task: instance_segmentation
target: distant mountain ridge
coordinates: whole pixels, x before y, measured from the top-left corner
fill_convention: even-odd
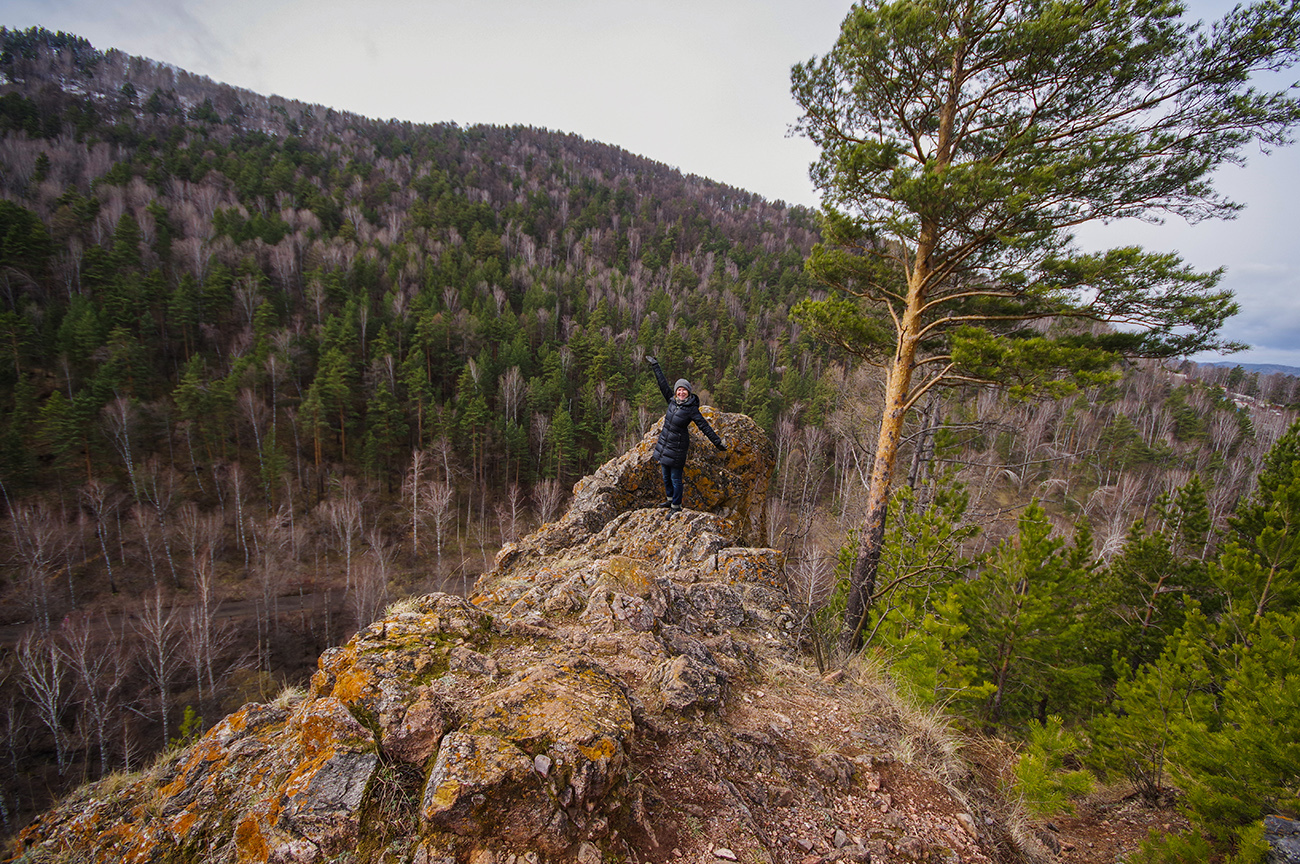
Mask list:
[[[1255,372],[1263,375],[1272,374],[1280,374],[1293,377],[1300,377],[1300,367],[1289,366],[1277,364],[1241,363],[1230,361],[1217,361],[1208,363],[1199,363],[1200,366],[1221,367],[1230,369],[1240,366],[1245,372]]]

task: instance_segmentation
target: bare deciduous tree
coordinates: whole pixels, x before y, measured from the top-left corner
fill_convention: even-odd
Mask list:
[[[51,630],[49,583],[54,574],[61,528],[53,511],[41,501],[34,504],[19,503],[11,509],[11,531],[13,539],[13,553],[17,563],[20,583],[29,603],[33,620],[44,634]]]
[[[176,607],[165,600],[160,588],[155,588],[154,592],[145,598],[141,611],[131,625],[140,640],[141,650],[138,658],[143,672],[157,694],[157,712],[162,728],[162,745],[166,746],[170,738],[169,714],[172,682],[182,658],[176,649],[179,638]],[[146,717],[143,711],[133,708]]]
[[[520,409],[523,405],[525,386],[523,378],[518,366],[513,366],[499,377],[498,393],[500,409],[503,413],[508,424],[518,423]]]
[[[254,576],[261,590],[262,632],[269,635],[274,629],[278,635],[279,618],[278,611],[278,600],[293,571],[294,559],[294,550],[297,546],[292,519],[287,507],[282,507],[252,527],[257,550]]]
[[[110,741],[113,735],[112,722],[119,707],[117,702],[121,688],[126,678],[127,659],[124,655],[124,640],[114,633],[107,619],[103,623],[103,631],[97,634],[97,629],[87,613],[69,616],[63,623],[59,631],[61,651],[73,678],[75,696],[81,708],[79,719],[93,736],[99,757],[99,772],[102,777],[109,771]]]
[[[144,497],[151,507],[157,526],[159,539],[175,586],[179,587],[179,577],[171,550],[171,527],[169,523],[169,513],[176,494],[178,477],[176,471],[155,453],[146,461],[140,474],[140,486]]]
[[[129,397],[119,396],[105,406],[101,415],[105,432],[110,442],[125,465],[131,485],[134,499],[139,502],[141,498],[133,455],[132,435],[136,421],[136,411]]]
[[[233,462],[226,466],[222,472],[224,479],[229,480],[229,497],[233,502],[235,510],[234,521],[236,537],[244,556],[244,565],[246,569],[250,566],[250,550],[245,525],[244,506],[247,493],[248,481],[240,462]]]
[[[799,616],[798,633],[810,635],[819,668],[824,670],[827,666],[825,653],[826,649],[833,640],[824,638],[815,629],[815,614],[826,605],[826,600],[835,586],[834,564],[835,556],[822,550],[806,548],[804,554],[791,562],[787,569],[787,592]]]
[[[362,507],[360,498],[356,494],[355,481],[347,477],[344,482],[339,484],[338,497],[330,497],[319,506],[319,510],[333,533],[339,553],[343,557],[345,565],[345,591],[351,589],[353,578],[353,562],[362,533]]]
[[[157,560],[157,555],[160,545],[160,540],[154,515],[149,508],[141,504],[131,506],[130,514],[131,522],[135,527],[141,543],[145,550],[152,582],[154,586],[158,587]]]
[[[270,413],[267,405],[252,389],[246,387],[241,389],[237,398],[237,403],[242,414],[246,418],[254,436],[254,442],[259,464],[259,474],[263,479],[263,486],[268,508],[271,504],[271,491],[266,483],[266,464],[264,456],[264,439]]]
[[[194,672],[200,701],[215,696],[219,681],[215,671],[216,659],[235,642],[236,634],[232,626],[217,619],[220,602],[216,595],[215,573],[210,553],[206,549],[195,560],[193,587],[195,602],[188,610],[183,626],[187,663]]]
[[[546,479],[538,482],[533,488],[533,498],[539,519],[542,524],[552,521],[558,513],[564,495],[563,488],[559,481],[554,479]]]
[[[514,541],[519,536],[519,524],[522,514],[524,498],[523,492],[517,483],[510,483],[507,489],[505,497],[497,501],[494,507],[500,531],[500,539],[502,544]]]
[[[382,532],[377,529],[371,529],[364,534],[367,547],[357,566],[356,579],[349,597],[349,604],[356,617],[358,628],[364,627],[376,619],[388,602],[388,590],[393,552]]]
[[[404,478],[402,489],[403,500],[407,502],[411,519],[412,545],[413,554],[419,555],[419,528],[422,517],[421,503],[420,498],[424,483],[423,476],[427,468],[429,458],[427,452],[415,448],[412,452],[411,462]]]
[[[111,592],[116,594],[118,590],[115,581],[111,558],[107,550],[108,518],[112,516],[120,502],[120,498],[115,494],[107,484],[97,479],[92,479],[79,492],[80,499],[90,511],[95,523],[96,536],[99,542],[109,582]]]
[[[16,645],[16,657],[21,674],[20,684],[32,704],[41,723],[53,738],[59,774],[64,774],[68,762],[66,737],[62,721],[68,700],[67,671],[64,659],[50,634],[39,635],[29,630]]]
[[[534,452],[538,455],[535,468],[540,472],[544,465],[545,453],[545,446],[550,435],[551,421],[550,417],[539,412],[533,413],[531,429]]]
[[[209,567],[219,551],[222,537],[222,521],[218,513],[203,513],[193,501],[187,501],[178,508],[176,522],[179,533],[188,553],[192,571],[196,571],[205,561]]]
[[[442,572],[442,552],[448,524],[452,517],[452,503],[454,496],[454,490],[450,482],[434,480],[426,483],[422,499],[423,517],[433,521],[438,571],[440,577]]]

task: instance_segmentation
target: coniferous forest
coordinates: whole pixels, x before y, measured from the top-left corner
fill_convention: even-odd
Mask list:
[[[664,408],[644,357],[695,383],[704,404],[750,415],[771,434],[778,457],[767,512],[769,542],[787,553],[787,577],[815,662],[834,663],[882,386],[880,371],[809,337],[789,315],[795,302],[828,295],[803,269],[820,231],[817,213],[714,183],[607,145],[544,129],[380,121],[241,90],[58,32],[0,30],[0,492],[0,718],[10,779],[0,789],[0,816],[8,834],[71,784],[144,765],[159,750],[192,737],[238,705],[305,681],[318,655],[408,593],[467,590],[501,546],[562,513],[573,482],[642,438]],[[1262,816],[1299,807],[1300,432],[1289,431],[1300,402],[1300,379],[1221,368],[1141,362],[1062,399],[1020,401],[974,386],[935,392],[912,413],[866,649],[917,704],[967,729],[1020,742],[1019,787],[1046,814],[1063,805],[1081,766],[1098,782],[1127,782],[1154,807],[1176,798],[1200,831],[1152,844],[1152,857],[1251,850]]]

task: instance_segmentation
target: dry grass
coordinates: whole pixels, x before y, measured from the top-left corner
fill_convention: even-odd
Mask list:
[[[397,600],[389,604],[386,608],[381,618],[388,618],[410,613],[420,614],[423,610],[420,604],[421,595],[411,595]]]
[[[125,792],[150,776],[143,771],[134,771],[132,772],[113,772],[100,779],[95,786],[97,794],[107,797],[114,797]]]
[[[293,685],[289,685],[281,689],[272,702],[275,707],[282,708],[289,708],[303,701],[308,696],[308,692],[304,687]]]
[[[914,705],[891,681],[884,661],[860,654],[845,662],[846,677],[853,682],[856,693],[845,692],[840,698],[863,712],[870,712],[877,722],[891,728],[892,755],[896,761],[909,765],[945,788],[955,801],[980,820],[1005,827],[1005,841],[1027,862],[1047,862],[1055,858],[1037,836],[1035,819],[1015,796],[1005,794],[1017,756],[1014,746],[998,739],[958,732],[941,708]]]

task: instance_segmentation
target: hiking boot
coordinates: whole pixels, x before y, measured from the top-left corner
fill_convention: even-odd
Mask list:
[[[672,500],[666,500],[654,506],[659,509],[669,509],[672,505]]]
[[[679,512],[683,509],[681,504],[673,503],[670,502],[670,510],[675,513]]]

